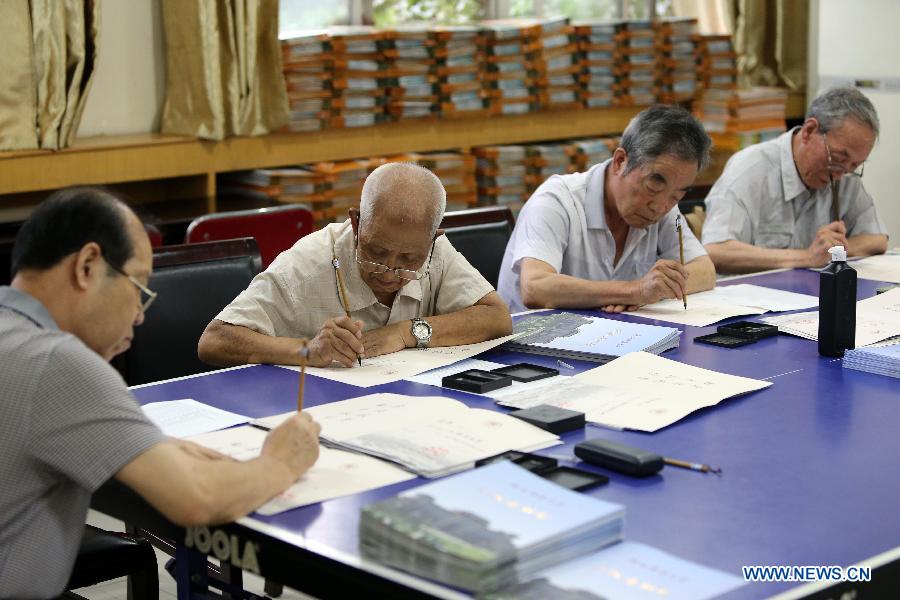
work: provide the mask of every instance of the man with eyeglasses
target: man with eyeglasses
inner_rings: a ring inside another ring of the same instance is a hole
[[[851,257],[884,253],[887,247],[886,229],[877,214],[874,202],[862,184],[863,167],[879,134],[879,120],[873,105],[862,93],[852,88],[834,88],[821,93],[810,105],[804,123],[773,140],[749,147],[732,156],[706,199],[707,217],[703,227],[702,240],[718,271],[726,273],[750,272],[773,268],[823,267],[830,259],[828,249],[836,244],[844,246]]]
[[[242,463],[189,442],[168,438],[147,419],[120,376],[106,361],[129,347],[134,327],[141,324],[155,294],[146,286],[152,270],[152,252],[143,226],[131,210],[110,192],[93,188],[72,188],[56,192],[38,207],[20,229],[13,248],[11,286],[0,288],[0,561],[0,598],[56,598],[67,586],[85,526],[90,495],[112,476],[131,488],[174,523],[190,526],[227,522],[243,516],[295,482],[317,460],[319,426],[306,414],[297,414],[268,435],[260,458]]]
[[[335,362],[351,367],[361,360],[410,348],[471,344],[511,333],[509,310],[490,285],[438,230],[446,204],[446,193],[439,179],[427,169],[410,163],[390,163],[373,170],[364,183],[359,211],[352,209],[348,220],[330,225],[303,238],[282,254],[209,324],[201,338],[198,352],[202,361],[223,366],[248,363],[298,364],[301,338],[311,338],[309,365],[328,366]]]
[[[549,177],[534,193],[523,207],[505,252],[497,290],[515,312],[530,308],[599,308],[610,313],[713,288],[715,284],[715,270],[705,251],[687,227],[683,228],[685,265],[681,264],[676,218],[679,214],[678,202],[708,161],[710,141],[697,119],[679,106],[655,106],[642,111],[629,123],[612,158],[583,173]]]

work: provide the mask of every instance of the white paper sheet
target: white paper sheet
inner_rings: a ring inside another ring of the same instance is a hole
[[[383,393],[348,399],[305,409],[322,425],[321,438],[331,443],[393,460],[422,475],[433,477],[471,467],[475,461],[510,450],[532,451],[559,443],[559,437],[500,412],[469,408],[461,402],[446,397],[417,397]],[[277,426],[292,412],[256,420],[257,425],[269,428]]]
[[[857,278],[894,283],[900,283],[900,254],[886,254],[882,255],[873,256],[849,262],[848,264],[857,271]]]
[[[239,414],[219,409],[196,401],[192,399],[183,399],[150,403],[142,406],[143,411],[150,421],[157,425],[166,435],[173,437],[185,437],[230,427],[248,422],[250,418]]]
[[[738,316],[764,314],[765,310],[758,308],[708,302],[697,298],[693,295],[688,295],[688,308],[685,309],[682,300],[671,299],[644,306],[635,311],[630,311],[625,314],[663,321],[699,327],[706,326],[725,319]]]
[[[567,387],[560,386],[545,395],[548,403],[584,412],[589,421],[615,428],[652,432],[675,422],[698,409],[715,405],[724,399],[769,387],[772,383],[725,374],[684,364],[648,353],[635,352],[575,376]]]
[[[396,353],[370,358],[364,358],[362,367],[355,365],[350,368],[340,366],[328,367],[307,367],[307,373],[316,376],[360,387],[371,387],[411,377],[420,373],[455,363],[491,349],[515,337],[507,336],[475,344],[421,349],[406,349]],[[299,367],[291,366],[282,367],[299,371]]]
[[[756,308],[772,312],[781,312],[814,308],[818,306],[818,298],[815,296],[749,284],[733,284],[735,285],[720,286],[705,292],[689,295],[689,309],[692,300],[722,304]]]
[[[857,302],[856,315],[856,328],[855,347],[869,346],[900,334],[900,288],[898,288]],[[818,339],[819,312],[806,312],[761,319],[766,323],[779,326],[779,331],[814,341]]]
[[[282,493],[273,498],[257,510],[259,514],[270,515],[314,503],[361,492],[412,479],[414,475],[389,463],[366,455],[330,448],[322,446],[316,464],[295,483]],[[249,460],[259,456],[266,435],[265,431],[252,427],[242,427],[195,436],[193,441],[239,460]]]

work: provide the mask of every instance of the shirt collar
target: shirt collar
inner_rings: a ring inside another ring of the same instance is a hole
[[[347,226],[337,237],[334,245],[339,259],[347,294],[347,310],[352,313],[365,309],[379,302],[370,288],[362,278],[355,255],[356,245],[354,233],[348,218]],[[406,296],[418,301],[422,300],[422,288],[421,281],[412,280],[405,285],[398,291],[398,296]]]
[[[605,199],[605,172],[612,159],[607,160],[591,168],[587,173],[587,180],[585,190],[585,218],[587,229],[608,229],[605,217],[605,211],[604,207]]]
[[[40,327],[47,329],[59,329],[58,325],[42,303],[27,293],[11,287],[3,286],[0,289],[0,306],[7,308],[24,316]]]
[[[780,136],[778,140],[780,151],[780,156],[782,179],[783,192],[785,201],[790,201],[808,192],[807,188],[800,177],[793,155],[792,142],[794,134],[799,131],[800,127],[795,127]]]

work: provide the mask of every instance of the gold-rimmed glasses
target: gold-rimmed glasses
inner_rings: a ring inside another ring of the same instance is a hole
[[[153,303],[159,294],[151,290],[133,276],[126,273],[121,269],[115,266],[104,256],[104,259],[110,268],[128,279],[140,292],[140,299],[141,311],[145,313]]]

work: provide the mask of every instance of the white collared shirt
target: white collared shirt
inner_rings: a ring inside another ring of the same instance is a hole
[[[348,309],[352,318],[363,322],[365,331],[413,318],[454,312],[473,305],[494,289],[443,236],[437,237],[428,275],[419,281],[410,281],[399,290],[391,306],[382,305],[361,277],[355,257],[355,246],[352,226],[349,220],[342,223],[332,224],[299,240],[294,246],[279,255],[266,271],[256,276],[247,288],[215,318],[231,324],[243,326],[267,335],[281,337],[313,337],[327,319],[345,315],[338,293],[336,274],[331,262],[334,254],[339,259],[347,295]]]
[[[679,260],[679,245],[675,224],[678,208],[674,208],[657,223],[645,228],[629,228],[622,256],[615,265],[616,243],[607,226],[604,211],[604,180],[606,167],[612,161],[608,160],[582,173],[552,176],[539,187],[523,207],[505,252],[498,284],[498,292],[509,305],[512,312],[524,310],[520,290],[521,259],[534,258],[547,263],[559,273],[596,281],[620,280],[627,281],[642,278],[660,258]],[[685,223],[683,228],[685,263],[707,254]]]
[[[704,245],[734,240],[766,248],[795,249],[810,247],[819,228],[831,222],[832,195],[830,186],[817,190],[809,190],[800,177],[793,158],[792,139],[797,127],[773,140],[754,145],[740,151],[730,158],[722,175],[714,185],[706,199],[707,216],[703,228],[702,238]],[[841,177],[839,191],[839,213],[847,228],[847,237],[863,234],[886,234],[886,229],[877,214],[872,198],[865,190],[859,177]]]

